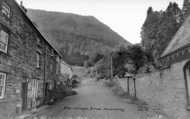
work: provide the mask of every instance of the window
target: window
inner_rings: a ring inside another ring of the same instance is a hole
[[[0,73],[0,99],[3,99],[4,97],[5,90],[5,86],[6,74],[4,73]]]
[[[37,45],[41,45],[41,41],[38,37],[36,40],[37,40]]]
[[[2,12],[5,16],[6,15],[9,19],[11,15],[11,10],[9,6],[9,5],[4,2],[3,1],[2,8]]]
[[[60,73],[59,72],[59,70],[60,66],[59,68],[60,62],[60,58],[58,56],[56,59],[56,74]]]
[[[55,50],[51,49],[51,54],[52,58],[54,55],[54,51]]]
[[[53,72],[53,65],[54,64],[50,63],[50,71]]]
[[[36,57],[36,62],[37,60],[36,64],[36,67],[39,68],[40,68],[40,53],[37,52]]]
[[[0,51],[7,53],[8,41],[9,37],[8,33],[2,30],[0,32]]]

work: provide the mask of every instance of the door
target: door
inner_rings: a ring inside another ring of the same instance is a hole
[[[27,108],[27,95],[28,87],[27,82],[23,82],[25,83],[22,83],[22,110],[26,110]]]
[[[28,108],[36,108],[40,103],[38,95],[39,89],[39,81],[36,79],[31,79],[29,83],[28,84]]]

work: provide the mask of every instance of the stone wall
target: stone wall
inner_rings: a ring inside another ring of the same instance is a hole
[[[185,61],[174,64],[169,68],[161,71],[159,72],[155,72],[150,74],[146,74],[140,78],[136,78],[136,97],[142,101],[147,103],[149,108],[153,109],[154,111],[158,111],[158,113],[166,114],[172,119],[189,119],[190,115],[190,111],[186,110],[187,103],[186,92],[184,75],[183,68],[184,66],[187,62],[187,60],[183,60]],[[128,91],[127,86],[127,79],[117,79],[117,84],[126,92]],[[129,87],[134,88],[132,79],[130,83],[129,81]],[[129,88],[130,92],[134,90],[135,89],[130,89]]]
[[[137,97],[142,100],[146,102],[151,106],[154,107],[158,107],[171,117],[174,119],[188,119],[190,116],[190,112],[187,111],[186,108],[187,103],[186,96],[185,80],[184,79],[183,67],[186,62],[187,61],[182,61],[184,62],[177,63],[172,65],[171,68],[167,69],[164,70],[160,72],[156,72],[145,76],[141,78],[137,79],[136,83],[137,93]]]

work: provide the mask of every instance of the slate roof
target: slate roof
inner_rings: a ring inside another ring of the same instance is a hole
[[[182,25],[174,36],[173,38],[165,50],[161,56],[162,57],[163,57],[177,50],[178,49],[190,44],[190,16],[189,16]]]
[[[61,53],[57,50],[59,49],[56,49],[55,45],[54,47],[52,43],[49,42],[52,40],[48,40],[48,37],[46,37],[46,34],[40,31],[40,29],[36,27],[36,26],[31,20],[28,16],[27,14],[21,7],[17,2],[18,1],[13,0],[13,1],[22,13],[26,19],[26,21],[27,19],[30,24],[30,26],[31,24],[33,28],[37,31],[38,35],[40,35],[40,37],[41,37],[45,40],[48,45],[50,45],[50,47],[52,47],[60,57],[62,57]]]

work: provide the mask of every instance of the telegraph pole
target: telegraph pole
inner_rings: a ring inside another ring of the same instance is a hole
[[[110,61],[110,65],[111,71],[110,69],[111,81],[113,78],[113,62],[112,55],[112,51],[111,53]]]

